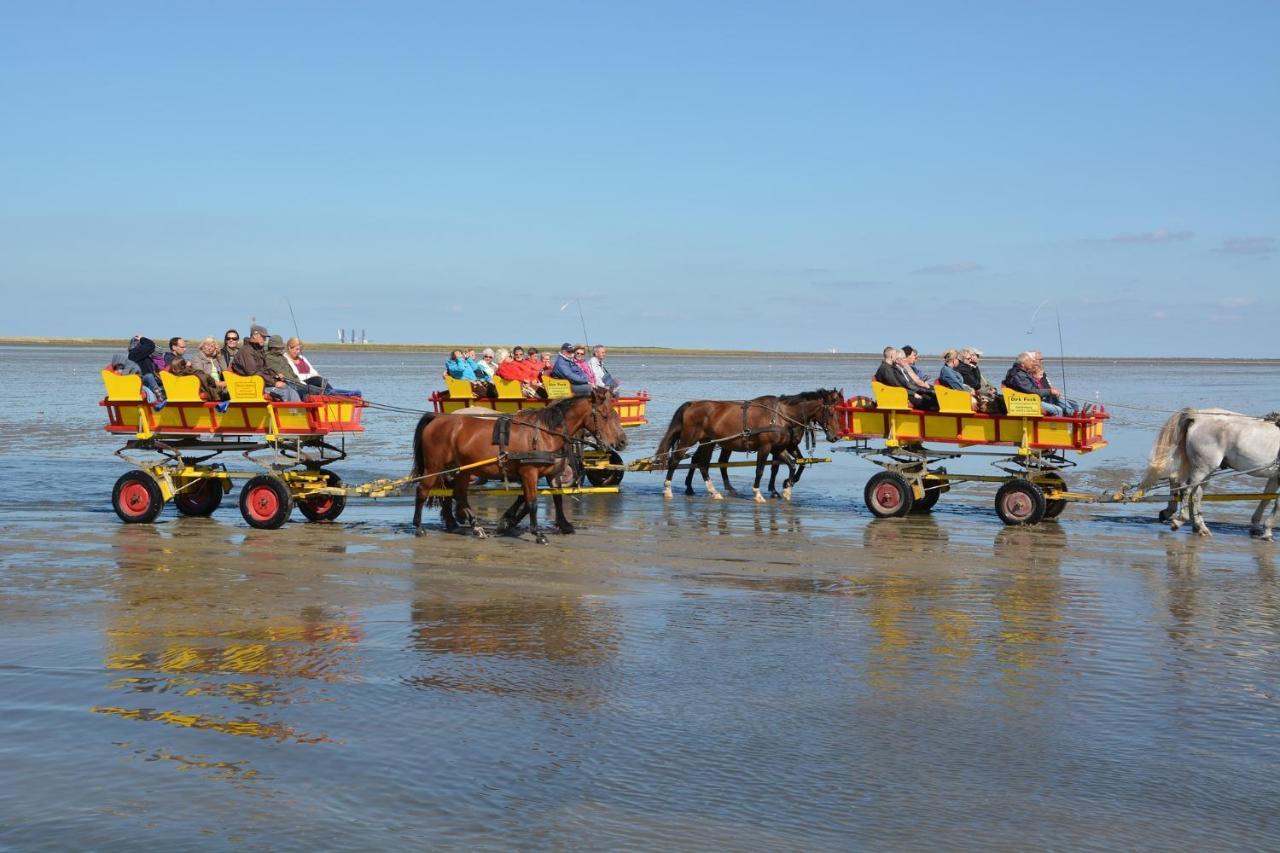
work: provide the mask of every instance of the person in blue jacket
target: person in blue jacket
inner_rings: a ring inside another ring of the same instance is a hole
[[[451,352],[450,358],[446,361],[445,374],[449,377],[473,382],[478,380],[475,371],[474,362],[466,358],[462,350],[456,349]]]
[[[560,351],[552,367],[551,376],[555,378],[564,379],[570,382],[572,392],[575,396],[591,394],[591,382],[589,377],[574,357],[575,347],[572,343],[566,342],[561,345]]]

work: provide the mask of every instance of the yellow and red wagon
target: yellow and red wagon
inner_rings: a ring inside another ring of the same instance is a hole
[[[476,396],[472,382],[445,377],[446,388],[431,395],[430,400],[436,412],[451,414],[471,408],[483,408],[506,414],[531,409],[542,409],[549,403],[573,395],[568,380],[547,377],[542,380],[548,398],[531,398],[523,395],[521,383],[494,377],[493,384],[497,392],[496,396]],[[582,453],[582,473],[594,487],[617,487],[628,469],[617,452],[588,450]],[[615,394],[613,406],[623,427],[630,428],[647,424],[647,405],[651,396],[644,390],[631,394]]]
[[[205,517],[215,511],[236,480],[245,480],[239,500],[242,517],[253,527],[268,529],[282,526],[295,506],[310,520],[335,520],[345,507],[346,493],[340,477],[327,466],[345,458],[344,434],[361,432],[362,399],[349,397],[313,396],[302,402],[275,402],[265,398],[262,378],[226,375],[230,401],[222,404],[201,399],[196,377],[159,373],[168,401],[158,411],[143,398],[140,376],[101,371],[106,394],[99,404],[107,411],[106,432],[130,437],[117,455],[136,466],[116,480],[111,501],[118,516],[127,523],[153,522],[167,501],[172,501],[180,514]],[[238,453],[254,470],[233,470],[217,459],[227,453]]]
[[[1070,500],[1093,501],[1097,496],[1070,492],[1061,472],[1075,464],[1066,454],[1085,454],[1108,446],[1103,433],[1109,416],[1103,407],[1070,417],[1043,416],[1039,396],[1002,389],[1005,413],[993,414],[974,412],[971,394],[937,386],[938,412],[912,409],[905,390],[872,381],[873,397],[854,397],[838,407],[843,438],[854,443],[853,451],[885,469],[869,478],[863,493],[869,510],[878,517],[902,516],[912,512],[927,512],[955,482],[1000,483],[995,499],[995,510],[1006,524],[1031,524],[1058,516]],[[999,474],[951,473],[937,462],[979,455],[992,457]],[[926,445],[950,446],[946,450]]]

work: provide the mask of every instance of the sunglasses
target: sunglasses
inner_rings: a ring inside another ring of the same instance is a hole
[[[228,336],[224,339],[227,341],[236,341],[240,340],[238,336]]]

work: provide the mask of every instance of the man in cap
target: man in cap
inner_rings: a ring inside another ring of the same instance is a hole
[[[258,324],[253,324],[250,328],[250,334],[242,343],[231,366],[233,371],[243,376],[259,376],[263,378],[265,391],[277,400],[298,403],[301,399],[297,391],[286,384],[284,376],[268,367],[264,346],[268,337],[267,328]]]
[[[590,378],[575,358],[576,347],[570,342],[566,342],[561,345],[560,351],[552,367],[551,377],[568,380],[575,395],[584,394],[589,394],[591,390],[591,382]]]

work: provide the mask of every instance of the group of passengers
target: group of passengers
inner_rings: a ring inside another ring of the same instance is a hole
[[[980,368],[981,351],[972,347],[946,350],[942,355],[942,362],[937,379],[933,383],[918,365],[918,351],[909,345],[899,348],[890,346],[883,349],[883,359],[876,372],[875,379],[882,384],[906,389],[910,406],[921,410],[935,411],[939,408],[935,385],[969,393],[974,412],[1001,412],[1003,404],[999,388],[989,383]],[[1071,416],[1081,412],[1088,414],[1092,407],[1069,398],[1048,380],[1044,369],[1043,356],[1038,350],[1020,353],[1001,384],[1017,392],[1035,394],[1040,398],[1043,414],[1053,416]]]
[[[513,346],[511,350],[484,348],[478,361],[474,349],[454,349],[446,362],[443,376],[472,383],[473,393],[480,397],[498,397],[498,391],[493,381],[495,377],[510,382],[518,382],[523,396],[530,398],[544,398],[548,396],[543,380],[547,377],[567,380],[574,395],[588,394],[592,388],[599,387],[616,390],[618,384],[604,365],[608,349],[600,344],[592,348],[592,356],[588,358],[586,345],[564,342],[554,360],[550,353],[541,353],[534,347]]]
[[[160,373],[166,370],[175,376],[193,376],[198,380],[202,398],[218,402],[218,411],[226,411],[230,398],[227,382],[227,375],[258,376],[263,380],[265,394],[280,402],[299,402],[315,395],[361,397],[361,391],[335,388],[315,370],[314,365],[302,354],[302,343],[297,336],[286,341],[279,335],[270,335],[264,326],[252,324],[247,338],[242,339],[237,329],[227,329],[220,347],[214,337],[205,337],[195,352],[190,352],[185,338],[178,336],[169,339],[167,351],[160,351],[153,340],[138,334],[130,340],[127,352],[114,355],[108,367],[116,373],[140,376],[145,397],[158,412],[167,402]]]

